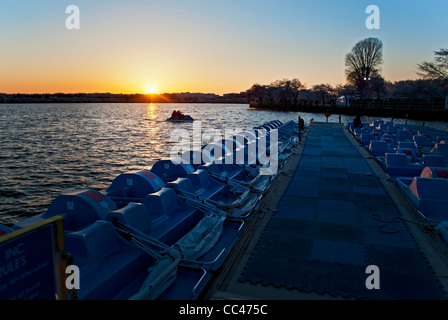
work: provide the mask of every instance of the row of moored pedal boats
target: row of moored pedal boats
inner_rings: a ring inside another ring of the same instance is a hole
[[[259,208],[263,195],[267,192],[297,143],[297,123],[273,121],[217,143],[206,145],[197,151],[188,151],[178,158],[158,161],[150,169],[122,173],[104,190],[89,189],[62,194],[55,198],[45,213],[21,221],[10,228],[0,227],[5,234],[54,216],[63,216],[65,251],[73,257],[73,264],[79,267],[81,278],[80,289],[69,293],[69,298],[88,299],[197,299],[224,262],[246,225]],[[270,174],[262,174],[271,167],[276,169]],[[278,136],[278,140],[271,141],[273,136]]]
[[[413,126],[399,125],[389,121],[378,120],[370,123],[365,123],[359,128],[354,128],[352,123],[347,124],[347,128],[378,162],[389,177],[394,180],[403,194],[427,222],[438,230],[446,244],[448,243],[448,135],[435,131],[423,126],[417,129]]]

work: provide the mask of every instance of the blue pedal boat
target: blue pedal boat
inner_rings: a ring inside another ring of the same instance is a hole
[[[95,190],[87,189],[60,195],[54,199],[45,213],[21,221],[13,226],[15,230],[42,220],[58,215],[63,217],[64,238],[66,254],[70,255],[83,276],[81,289],[76,290],[76,298],[70,294],[72,298],[91,300],[132,299],[155,299],[175,280],[177,267],[181,257],[173,250],[158,253],[135,246],[124,240],[115,229],[111,222],[106,221],[110,213],[117,209],[116,205],[110,198]]]
[[[406,177],[400,177],[396,179],[398,186],[409,200],[425,219],[430,221],[437,222],[448,220],[448,214],[447,210],[448,206],[448,169],[445,167],[426,167],[420,175],[412,178]]]

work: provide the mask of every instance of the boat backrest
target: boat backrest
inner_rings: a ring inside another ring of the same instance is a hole
[[[223,164],[217,164],[213,162],[214,163],[210,163],[199,166],[198,169],[207,170],[205,171],[210,172],[219,175],[226,174],[225,165]]]
[[[248,130],[244,131],[241,135],[242,135],[248,138],[249,141],[253,143],[254,142],[256,142],[257,138],[257,136],[255,130]]]
[[[212,197],[225,189],[227,185],[219,182],[212,179],[206,170],[198,170],[193,173],[188,175],[187,178],[190,179],[192,185],[195,193],[200,194],[201,197],[208,199]]]
[[[412,162],[416,162],[417,160],[417,155],[414,149],[408,148],[400,148],[396,151],[399,153],[405,154],[407,158],[408,161]]]
[[[416,144],[415,142],[405,141],[399,141],[398,144],[398,148],[401,149],[413,149],[416,153],[418,149]]]
[[[122,292],[123,288],[125,288],[136,279],[144,274],[149,265],[149,261],[141,250],[136,248],[121,238],[114,228],[111,222],[105,221],[97,221],[92,225],[77,232],[69,233],[65,235],[65,252],[70,253],[74,260],[74,264],[80,268],[80,287],[77,291],[77,297],[82,300],[95,300],[100,299],[111,300]]]
[[[397,131],[397,139],[400,141],[408,141],[412,140],[412,136],[413,136],[412,132],[409,131],[404,128]]]
[[[387,128],[386,132],[390,134],[397,134],[398,130],[398,127],[392,124]]]
[[[388,134],[384,134],[383,136],[383,140],[389,145],[387,146],[394,147],[395,147],[397,143],[396,142],[396,137],[394,135]]]
[[[193,173],[188,175],[187,178],[189,178],[195,190],[201,189],[201,188],[205,190],[215,183],[216,182],[212,181],[207,171],[205,170],[197,170],[197,171]]]
[[[378,140],[372,140],[370,141],[369,150],[373,156],[377,156],[384,155],[388,150],[388,146],[386,141]]]
[[[149,215],[150,220],[152,221],[162,216],[169,216],[178,209],[181,205],[181,201],[177,196],[174,190],[169,188],[163,188],[158,192],[153,194],[147,195],[143,203]]]
[[[71,245],[65,249],[69,252],[83,253],[78,256],[75,256],[77,264],[94,264],[100,261],[124,245],[115,230],[111,222],[103,221],[101,220],[83,229],[76,232],[67,233],[65,236],[66,245]]]
[[[423,156],[423,160],[422,162],[424,166],[431,167],[444,167],[445,165],[445,160],[444,156],[438,155],[425,155]]]
[[[152,167],[150,171],[161,178],[165,182],[173,181],[180,177],[184,177],[190,173],[194,171],[194,167],[181,158],[176,159],[178,160],[163,159],[156,162]]]
[[[58,215],[62,215],[64,217],[63,222],[64,231],[72,231],[81,229],[95,222],[95,221],[105,219],[110,212],[116,210],[116,204],[108,197],[95,190],[89,189],[69,193],[61,194],[54,199],[47,210],[43,215],[43,219]]]
[[[413,195],[417,197],[417,199],[421,200],[434,199],[441,199],[445,200],[448,193],[448,179],[438,178],[430,178],[414,177],[413,182],[408,186]]]
[[[386,153],[385,156],[385,163],[386,167],[390,168],[397,167],[404,167],[408,165],[407,155],[400,153]]]
[[[233,136],[232,139],[240,144],[240,145],[245,146],[249,144],[255,140],[251,140],[249,136],[245,134],[241,133],[240,133]]]
[[[258,130],[266,130],[267,132],[271,130],[272,129],[274,129],[268,124],[263,124],[265,125],[261,125],[253,128],[253,129]]]
[[[430,146],[434,146],[435,144],[431,139],[424,135],[414,135],[413,138],[414,141],[418,147]]]
[[[443,155],[445,158],[447,162],[448,159],[448,143],[437,143],[433,149],[432,153],[440,155]]]
[[[164,185],[164,183],[160,177],[152,172],[145,170],[135,170],[137,171],[132,171],[121,174],[115,178],[109,187],[105,190],[105,194],[113,198],[144,198],[148,194],[156,192],[160,190]]]
[[[168,245],[173,245],[177,240],[181,238],[195,226],[203,216],[201,212],[187,203],[179,199],[174,190],[170,188],[164,188],[157,193],[148,195],[145,199],[143,203],[146,209],[149,219],[151,222],[151,236]]]
[[[220,143],[216,142],[217,143],[211,143],[203,146],[202,149],[203,154],[209,155],[210,153],[211,157],[213,157],[215,162],[226,161],[224,160],[226,156],[232,156],[232,154],[231,150],[226,147],[225,144]]]
[[[176,180],[168,183],[167,182],[167,187],[177,190],[185,192],[191,195],[192,194],[196,194],[196,191],[198,191],[194,188],[192,183],[190,179],[188,178],[180,178]]]
[[[369,133],[362,133],[360,136],[360,143],[363,145],[369,145],[372,140],[376,139],[374,135]]]
[[[181,157],[185,162],[190,164],[195,169],[197,169],[197,167],[206,163],[212,163],[214,159],[212,155],[208,152],[203,152],[203,150],[190,150],[192,151],[187,151],[183,153]]]
[[[146,209],[144,205],[140,203],[129,203],[128,205],[118,210],[113,211],[108,215],[107,220],[113,222],[119,221],[136,229],[144,233],[149,234],[151,227],[151,222],[149,219]]]
[[[238,141],[236,139],[226,138],[227,139],[222,139],[219,143],[223,144],[229,152],[234,153],[238,150],[244,147],[244,144],[242,144]]]

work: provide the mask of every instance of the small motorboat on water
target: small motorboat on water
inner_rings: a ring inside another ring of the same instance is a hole
[[[174,122],[193,122],[194,120],[190,115],[186,115],[184,118],[180,118],[176,117],[172,118],[169,118],[165,121]]]
[[[166,121],[173,122],[192,122],[195,120],[189,115],[185,115],[180,111],[173,111],[173,112],[170,118],[166,119]]]

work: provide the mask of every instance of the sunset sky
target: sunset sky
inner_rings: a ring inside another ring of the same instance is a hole
[[[0,0],[0,92],[10,93],[99,92],[123,93],[168,92],[211,92],[219,94],[246,91],[253,83],[267,84],[281,78],[298,78],[309,87],[317,83],[345,84],[344,57],[358,41],[368,37],[377,37],[384,42],[383,76],[390,81],[418,78],[416,64],[433,58],[435,50],[448,47],[448,1],[434,0],[419,1],[399,0],[275,0],[69,0]],[[374,4],[380,8],[380,30],[368,30],[365,25],[367,6]],[[68,16],[65,12],[68,5],[77,5],[80,10],[80,30],[68,30],[65,23]]]

